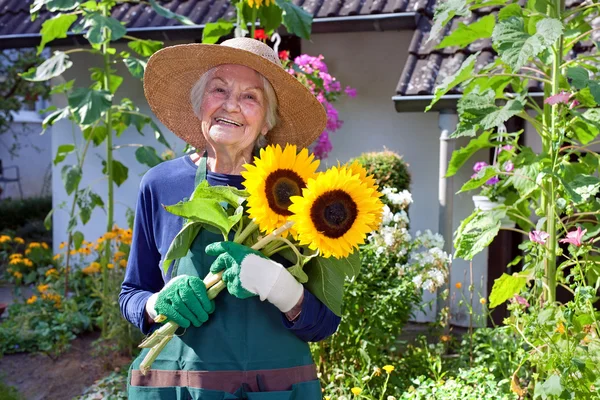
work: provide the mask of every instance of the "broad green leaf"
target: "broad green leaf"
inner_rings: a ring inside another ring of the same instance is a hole
[[[156,140],[160,143],[164,145],[168,148],[171,149],[171,147],[164,136],[162,132],[156,123],[150,117],[148,122],[149,124],[152,128],[154,132]]]
[[[147,63],[146,61],[133,57],[123,59],[123,61],[127,67],[132,76],[139,79],[142,79],[144,74]]]
[[[463,62],[461,66],[455,74],[447,77],[444,80],[440,85],[436,87],[433,99],[429,105],[425,110],[426,112],[430,110],[435,103],[444,95],[450,90],[460,84],[467,80],[472,78],[473,73],[476,60],[478,53],[470,56]]]
[[[495,146],[489,141],[491,133],[490,131],[486,131],[479,137],[470,141],[467,146],[453,152],[452,157],[449,163],[447,172],[445,177],[450,177],[456,174],[458,171],[470,157],[478,151],[485,148],[491,148]]]
[[[197,197],[192,200],[180,202],[174,205],[164,206],[165,210],[171,213],[188,219],[189,221],[200,222],[206,225],[209,225],[219,230],[225,239],[235,223],[230,220],[227,213],[218,201],[213,199]]]
[[[341,316],[342,310],[344,282],[347,277],[351,279],[360,273],[361,264],[359,252],[355,251],[346,258],[343,259],[316,257],[307,263],[305,267],[305,271],[309,279],[306,285],[307,289],[337,315]]]
[[[493,76],[489,77],[485,76],[472,79],[467,86],[463,89],[463,95],[467,95],[472,91],[478,89],[481,93],[488,89],[494,90],[495,98],[503,98],[505,89],[511,82],[513,78],[508,76]]]
[[[596,138],[600,129],[600,109],[596,108],[591,108],[582,113],[575,110],[569,110],[572,114],[578,117],[575,122],[569,125],[569,128],[572,129],[577,139],[583,144],[587,144]]]
[[[42,125],[43,129],[47,129],[48,127],[52,125],[59,120],[68,117],[70,114],[69,108],[65,106],[65,108],[57,110],[53,112],[44,118]]]
[[[581,196],[582,201],[586,201],[597,194],[600,189],[600,179],[594,176],[590,175],[579,175],[573,180],[568,183],[569,189]]]
[[[519,97],[519,98],[510,100],[503,106],[499,108],[487,115],[483,116],[480,122],[483,129],[490,129],[498,126],[503,123],[507,121],[512,117],[518,114],[523,111],[526,103],[524,99]]]
[[[82,176],[82,172],[80,167],[76,165],[65,165],[62,169],[61,174],[64,186],[67,193],[69,196],[76,189],[80,181]]]
[[[91,189],[88,193],[90,200],[90,204],[94,207],[98,206],[98,207],[102,208],[104,207],[104,203],[102,199],[99,195],[94,192],[91,191]]]
[[[25,80],[37,82],[46,81],[57,76],[61,75],[64,71],[72,66],[72,63],[64,52],[56,51],[51,58],[45,60],[42,64],[37,67],[30,68],[29,70],[21,75]]]
[[[93,90],[86,88],[76,88],[68,97],[68,103],[77,122],[84,125],[88,125],[98,120],[102,115],[106,111],[112,106],[112,96],[109,92],[102,90]]]
[[[128,168],[120,162],[116,160],[112,160],[112,168],[113,180],[117,186],[121,186],[124,181],[126,181],[128,177]],[[103,167],[102,173],[108,176],[107,161],[102,161]]]
[[[105,72],[103,68],[95,67],[90,68],[91,74],[91,79],[97,82],[91,88],[98,90],[102,90],[104,86],[105,76]],[[118,90],[123,81],[123,77],[115,74],[116,70],[112,70],[108,77],[108,84],[110,93],[113,94]]]
[[[84,140],[88,141],[88,139],[92,140],[95,146],[100,145],[106,138],[108,134],[108,131],[105,125],[99,125],[93,127],[91,126],[84,129],[82,133]]]
[[[589,81],[588,86],[590,90],[590,92],[594,99],[596,103],[596,104],[600,104],[600,85],[598,82],[594,81]]]
[[[44,225],[47,230],[50,230],[52,227],[52,217],[54,210],[54,208],[49,211],[44,220]]]
[[[79,231],[75,231],[72,235],[73,241],[74,246],[76,250],[79,250],[81,246],[84,239],[84,237],[83,233]]]
[[[559,396],[563,393],[563,388],[560,381],[560,377],[556,374],[552,374],[542,385],[543,393],[548,396]]]
[[[152,7],[157,14],[162,16],[168,19],[174,19],[180,22],[185,25],[197,25],[193,21],[186,17],[175,13],[164,7],[163,7],[156,2],[156,0],[149,0]]]
[[[489,307],[494,308],[502,304],[509,299],[520,293],[520,292],[525,286],[527,282],[527,278],[507,274],[503,273],[501,277],[495,280],[493,286],[492,290],[489,296],[490,303]]]
[[[166,274],[170,265],[173,260],[184,257],[187,253],[193,241],[196,237],[202,227],[202,223],[189,220],[177,234],[171,243],[164,259],[162,267],[165,274]]]
[[[74,84],[75,80],[76,79],[72,79],[72,80],[66,82],[55,86],[51,88],[50,94],[65,93],[69,92],[72,88]]]
[[[313,19],[312,15],[302,8],[296,5],[289,0],[275,0],[275,2],[283,11],[283,23],[288,32],[301,38],[308,40],[310,40],[311,31],[311,27]]]
[[[64,160],[68,154],[69,154],[75,150],[75,145],[71,144],[63,144],[58,147],[56,156],[54,160],[54,165],[56,165]]]
[[[41,35],[41,42],[37,49],[37,54],[40,54],[44,48],[46,44],[56,39],[67,37],[67,33],[72,24],[77,20],[77,16],[73,14],[59,14],[54,17],[45,21],[42,25],[40,33]]]
[[[457,193],[460,193],[478,188],[484,185],[489,179],[498,175],[497,169],[492,166],[487,166],[479,171],[475,176],[465,183]]]
[[[510,17],[520,17],[523,15],[522,10],[520,5],[516,3],[513,3],[502,8],[498,13],[498,20],[501,21]]]
[[[464,47],[480,39],[491,37],[495,24],[495,19],[494,15],[487,15],[468,25],[460,22],[458,27],[450,35],[446,36],[436,48],[442,48],[454,46]]]
[[[49,0],[45,2],[47,8],[50,12],[63,11],[68,11],[73,9],[78,6],[81,2],[77,0]]]
[[[196,187],[189,200],[193,200],[197,198],[201,198],[214,200],[218,202],[225,202],[237,208],[239,206],[243,203],[248,196],[248,192],[229,186],[210,186],[206,180],[199,183]]]
[[[525,31],[524,20],[520,17],[510,17],[498,22],[495,27],[492,37],[493,42],[502,60],[511,67],[512,71],[519,71],[531,58],[536,56],[549,47],[559,38],[563,30],[563,26],[559,20],[548,18],[543,19],[536,24],[536,34],[530,35]]]
[[[112,17],[107,17],[95,12],[84,15],[83,28],[88,30],[84,35],[92,45],[99,45],[109,40],[112,41],[116,41],[123,37],[126,33],[126,28],[121,22]]]
[[[277,6],[274,2],[270,2],[269,6],[263,6],[259,8],[258,15],[259,20],[261,25],[265,30],[269,35],[280,27],[283,21],[283,13],[281,8]]]
[[[476,210],[473,214],[463,221],[457,231],[454,246],[456,250],[455,254],[455,258],[462,258],[466,260],[470,260],[489,245],[499,232],[501,225],[501,221],[506,215],[506,208],[498,208],[493,210],[487,211]]]
[[[121,115],[121,119],[126,126],[133,125],[140,134],[143,135],[143,128],[150,122],[151,118],[145,115],[134,112],[123,111]],[[123,132],[121,131],[117,134],[119,135]]]
[[[227,35],[232,31],[234,27],[234,23],[230,21],[220,19],[216,22],[211,22],[206,24],[203,30],[202,35],[202,43],[208,44],[212,44],[216,43],[221,37]]]
[[[149,57],[162,48],[164,43],[160,41],[150,40],[137,39],[128,42],[128,47],[138,54],[144,57]]]
[[[153,167],[159,164],[163,161],[158,155],[156,151],[153,147],[147,146],[142,146],[136,150],[135,154],[137,161],[150,167]]]
[[[431,29],[429,38],[428,40],[436,39],[447,24],[454,16],[459,16],[470,17],[471,13],[466,0],[446,0],[448,1],[439,2],[435,8],[435,11],[433,21],[434,23]]]
[[[537,177],[540,171],[540,164],[536,162],[537,163],[528,164],[516,169],[512,172],[515,174],[508,179],[509,183],[512,184],[522,198],[528,197],[534,190],[538,189],[538,185],[536,183]]]
[[[587,70],[581,67],[572,67],[567,69],[566,75],[571,81],[572,86],[579,90],[587,87],[589,80],[589,74]]]
[[[34,0],[32,5],[30,7],[30,13],[33,14],[39,12],[42,8],[49,0]]]

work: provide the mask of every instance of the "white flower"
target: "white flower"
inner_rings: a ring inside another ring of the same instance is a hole
[[[412,280],[413,283],[419,288],[420,288],[423,281],[421,275],[416,275]]]

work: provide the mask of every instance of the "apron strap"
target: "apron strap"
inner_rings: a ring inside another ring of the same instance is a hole
[[[195,177],[195,185],[194,187],[198,186],[202,181],[206,180],[207,170],[207,151],[205,151],[202,157],[199,161],[199,162]]]

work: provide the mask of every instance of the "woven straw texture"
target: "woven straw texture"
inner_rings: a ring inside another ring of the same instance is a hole
[[[260,41],[248,38],[238,38],[225,41],[221,45],[201,44],[189,44],[172,46],[159,50],[149,59],[144,78],[144,92],[152,111],[163,124],[186,142],[198,149],[205,149],[206,142],[202,133],[200,120],[194,114],[190,97],[191,88],[205,72],[216,66],[226,64],[238,64],[252,68],[264,76],[272,85],[277,96],[279,122],[267,135],[267,139],[270,144],[296,144],[299,148],[308,147],[323,131],[326,124],[326,114],[324,108],[306,87],[283,69],[275,51]]]

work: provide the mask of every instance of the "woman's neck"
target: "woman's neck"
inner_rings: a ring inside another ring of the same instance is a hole
[[[235,175],[240,175],[243,165],[252,161],[252,150],[231,154],[226,152],[216,152],[212,149],[207,149],[207,170],[212,172]],[[198,165],[202,157],[203,151],[191,155],[193,162]]]

